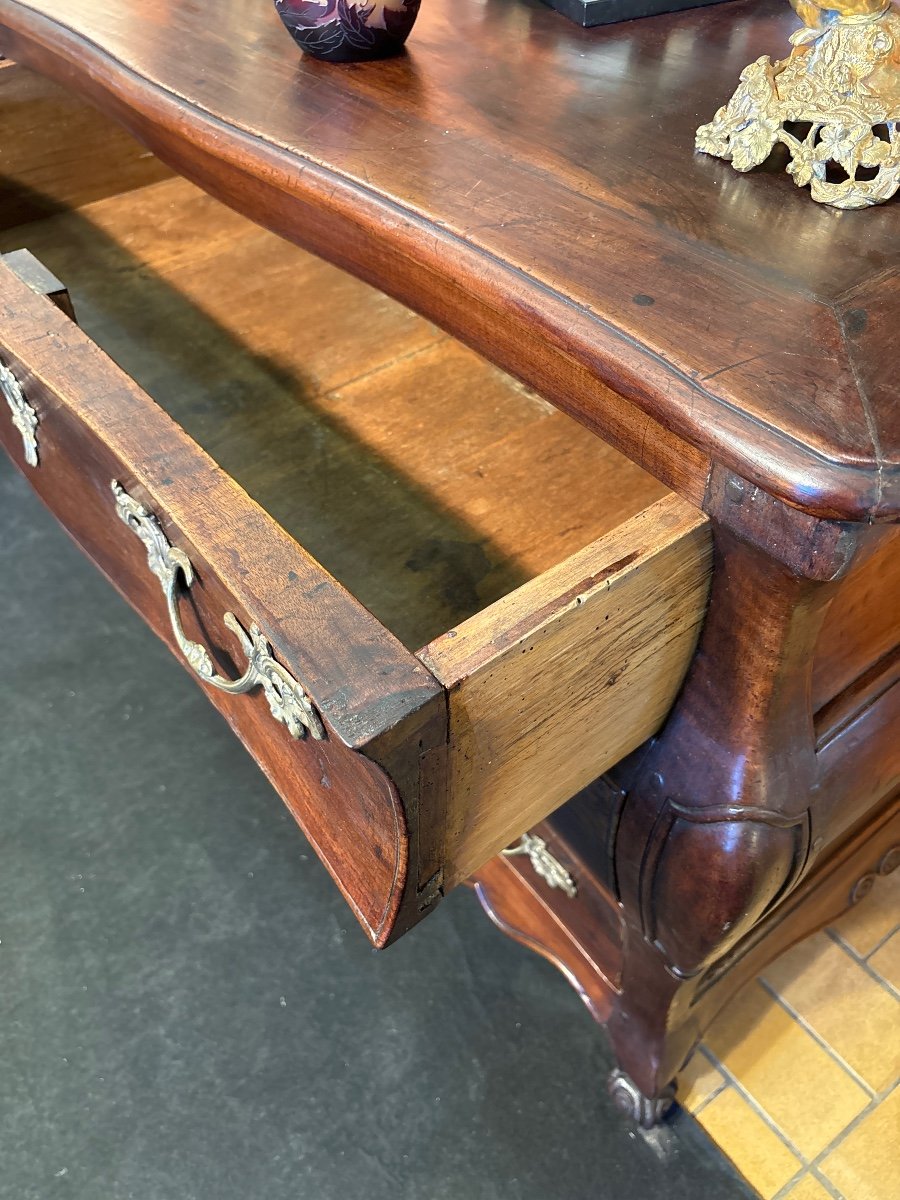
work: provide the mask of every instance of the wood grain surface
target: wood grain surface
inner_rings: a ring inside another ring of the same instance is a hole
[[[9,61],[0,79],[0,129],[3,133],[0,154],[0,228],[12,226],[160,180],[172,174],[154,155],[93,107],[45,77]]]
[[[853,574],[840,591],[829,609],[817,646],[812,678],[813,706],[815,711],[821,710],[873,666],[900,648],[900,529],[885,532],[869,558]]]
[[[81,326],[273,517],[411,649],[415,649],[591,543],[665,494],[665,487],[570,418],[413,313],[359,281],[241,218],[182,179],[174,179],[0,234],[0,251],[26,245],[69,286]]]
[[[616,971],[627,943],[609,944],[607,931],[614,925],[620,911],[604,882],[602,855],[585,855],[586,836],[580,839],[572,859],[572,843],[565,837],[571,810],[590,806],[595,797],[590,792],[576,798],[536,829],[572,871],[579,891],[574,901],[545,886],[524,857],[494,859],[478,872],[475,891],[491,919],[502,931],[554,963],[576,989],[596,1020],[605,1023],[620,995]],[[886,886],[877,873],[887,854],[900,842],[900,796],[893,797],[860,829],[842,843],[815,874],[806,879],[751,935],[701,995],[689,1014],[695,1040],[700,1038],[722,1007],[771,961],[793,944],[833,921],[853,905],[854,888],[864,876],[873,878],[875,887]]]
[[[27,243],[67,280],[83,328],[116,354],[124,375],[71,324],[50,324],[10,273],[0,342],[37,399],[49,461],[29,477],[53,511],[159,633],[168,638],[162,597],[125,530],[110,539],[110,477],[130,482],[196,564],[200,582],[192,589],[199,639],[229,655],[221,617],[231,607],[257,621],[323,713],[334,739],[293,746],[260,705],[211,694],[281,793],[375,942],[383,945],[414,923],[447,891],[659,726],[684,674],[705,608],[709,568],[707,519],[586,429],[397,303],[236,215],[183,180],[173,179],[7,231],[0,245]],[[439,635],[420,659],[440,663],[440,679],[404,652],[394,634],[413,646]]]
[[[279,787],[377,945],[396,938],[473,869],[496,920],[562,965],[610,1031],[618,1060],[648,1097],[659,1096],[715,1009],[752,967],[844,906],[851,877],[877,866],[897,828],[893,802],[899,780],[896,538],[868,526],[900,516],[896,205],[857,215],[817,210],[775,164],[744,177],[691,151],[693,129],[726,98],[746,61],[784,47],[793,19],[777,0],[736,4],[581,32],[530,1],[430,0],[405,57],[343,72],[298,57],[268,6],[223,0],[212,24],[203,6],[147,0],[138,12],[124,0],[0,0],[0,48],[93,100],[186,177],[271,232],[253,228],[180,180],[161,183],[4,233],[35,248],[72,287],[80,317],[173,418],[7,279],[0,290],[0,313],[61,463],[37,489],[159,632],[166,633],[153,580],[139,580],[141,549],[104,541],[101,479],[121,472],[198,560],[201,579],[185,620],[228,657],[221,611],[263,615],[278,654],[308,686],[335,736],[322,746],[270,738],[264,705],[216,701]],[[576,821],[559,812],[539,828],[583,887],[570,911],[517,860],[484,860],[646,737]],[[710,541],[716,542],[711,608],[685,678],[707,601]],[[273,232],[349,270],[357,281],[277,241]]]
[[[144,0],[138,16],[129,1],[0,0],[0,50],[95,99],[174,167],[253,218],[380,285],[522,378],[692,501],[700,503],[711,459],[811,513],[853,519],[895,519],[900,509],[900,425],[896,401],[896,205],[855,215],[817,209],[776,164],[742,178],[725,163],[693,154],[693,132],[732,92],[741,68],[764,52],[781,53],[797,20],[780,0],[745,1],[584,31],[530,0],[515,3],[433,0],[424,8],[406,56],[345,70],[301,58],[269,5],[222,0],[212,22],[206,7],[173,0]]]
[[[224,612],[233,610],[245,629],[256,621],[283,664],[303,686],[326,723],[326,740],[294,740],[272,717],[262,692],[232,697],[206,687],[206,691],[281,794],[375,943],[382,943],[395,933],[408,905],[415,913],[418,882],[418,827],[412,840],[396,781],[417,783],[420,754],[445,738],[445,702],[441,687],[413,656],[228,477],[57,308],[0,263],[0,350],[38,415],[39,466],[25,465],[22,443],[4,404],[0,413],[0,442],[73,537],[179,658],[159,581],[149,570],[145,546],[117,517],[110,484],[113,478],[159,519],[167,539],[187,553],[198,577],[179,607],[187,636],[209,648],[220,672],[235,678],[242,670],[234,636],[223,624]],[[139,672],[141,665],[123,661],[122,672]],[[425,851],[433,831],[425,819]],[[161,769],[165,770],[164,746],[159,748]]]
[[[673,703],[689,663],[706,608],[712,555],[708,521],[682,500],[670,495],[618,527],[615,531],[431,643],[420,657],[450,692],[449,826],[455,833],[455,866],[460,882],[500,849],[513,812],[531,826],[657,732]]]

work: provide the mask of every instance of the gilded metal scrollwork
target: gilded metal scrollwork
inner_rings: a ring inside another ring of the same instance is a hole
[[[149,570],[159,579],[166,600],[174,636],[181,652],[195,673],[214,688],[232,695],[243,694],[262,686],[273,717],[287,728],[292,737],[299,740],[308,734],[317,741],[325,738],[324,726],[303,688],[283,666],[274,659],[269,643],[254,623],[247,632],[230,611],[224,614],[224,623],[238,638],[248,662],[247,669],[238,680],[230,680],[217,674],[211,657],[203,646],[187,638],[182,627],[177,604],[179,577],[189,589],[195,579],[193,567],[186,553],[169,543],[157,519],[127,493],[118,482],[112,481],[112,487],[118,516],[145,545]]]
[[[732,99],[696,132],[696,149],[730,161],[742,173],[762,164],[779,141],[787,147],[790,159],[786,169],[798,186],[810,185],[812,199],[842,209],[856,209],[884,202],[900,188],[900,13],[890,0],[790,0],[805,25],[791,36],[793,51],[787,59],[773,63],[767,55],[746,67]]]
[[[0,389],[9,406],[12,416],[12,423],[21,435],[24,447],[25,459],[28,465],[35,467],[39,465],[38,446],[36,433],[39,422],[36,412],[26,400],[21,386],[12,371],[0,362]]]
[[[552,888],[562,890],[567,897],[571,899],[577,895],[577,886],[571,875],[551,853],[543,839],[530,833],[525,833],[516,846],[505,849],[501,853],[506,857],[527,856],[535,872]]]

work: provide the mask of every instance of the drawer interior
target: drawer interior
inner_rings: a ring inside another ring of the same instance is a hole
[[[329,723],[327,740],[290,742],[264,713],[265,704],[211,696],[278,789],[377,945],[392,941],[453,887],[659,729],[682,683],[705,611],[712,555],[704,516],[593,434],[419,316],[345,273],[285,243],[169,173],[102,117],[14,67],[0,69],[0,108],[13,110],[21,131],[35,126],[35,105],[56,104],[60,118],[35,137],[14,135],[0,168],[0,193],[16,200],[0,210],[0,253],[26,247],[68,286],[83,333],[60,324],[53,344],[31,337],[31,321],[44,322],[30,294],[5,303],[19,357],[53,412],[43,435],[53,469],[36,473],[34,484],[85,549],[164,638],[158,594],[139,552],[105,536],[110,478],[132,478],[206,567],[183,610],[196,635],[216,649],[230,645],[220,615],[234,605],[250,619],[266,613],[264,632]],[[214,527],[198,524],[192,488],[168,488],[177,479],[197,478],[197,496],[216,495]],[[92,367],[71,378],[56,350],[72,347]],[[97,342],[132,378],[121,375],[87,340]],[[298,568],[275,578],[268,564],[285,561]],[[326,586],[328,604],[301,602]]]
[[[0,108],[3,134],[0,152],[0,227],[17,225],[170,177],[171,172],[150,152],[116,124],[51,80],[7,59],[0,59]]]
[[[181,179],[170,179],[2,232],[0,250],[25,246],[69,286],[79,323],[230,475],[413,651],[608,532],[667,493],[662,485],[572,420],[427,322],[379,292],[248,222]]]

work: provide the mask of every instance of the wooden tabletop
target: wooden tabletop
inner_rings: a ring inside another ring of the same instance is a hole
[[[525,380],[689,498],[701,502],[711,462],[718,462],[807,511],[854,520],[897,520],[900,513],[900,420],[895,353],[898,347],[900,214],[896,203],[861,212],[837,212],[813,204],[777,164],[742,177],[723,162],[693,153],[693,132],[732,92],[741,69],[764,52],[780,57],[798,20],[783,0],[747,0],[585,31],[533,0],[425,0],[405,56],[362,66],[330,66],[301,57],[267,0],[65,0],[0,0],[0,50],[80,90],[123,121],[167,162],[239,210],[396,295]]]

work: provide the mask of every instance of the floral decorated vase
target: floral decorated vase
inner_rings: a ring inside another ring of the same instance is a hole
[[[354,0],[275,0],[276,7],[284,24],[303,51],[319,59],[334,62],[359,62],[388,57],[401,51],[418,13],[420,0],[371,0],[367,3]]]

